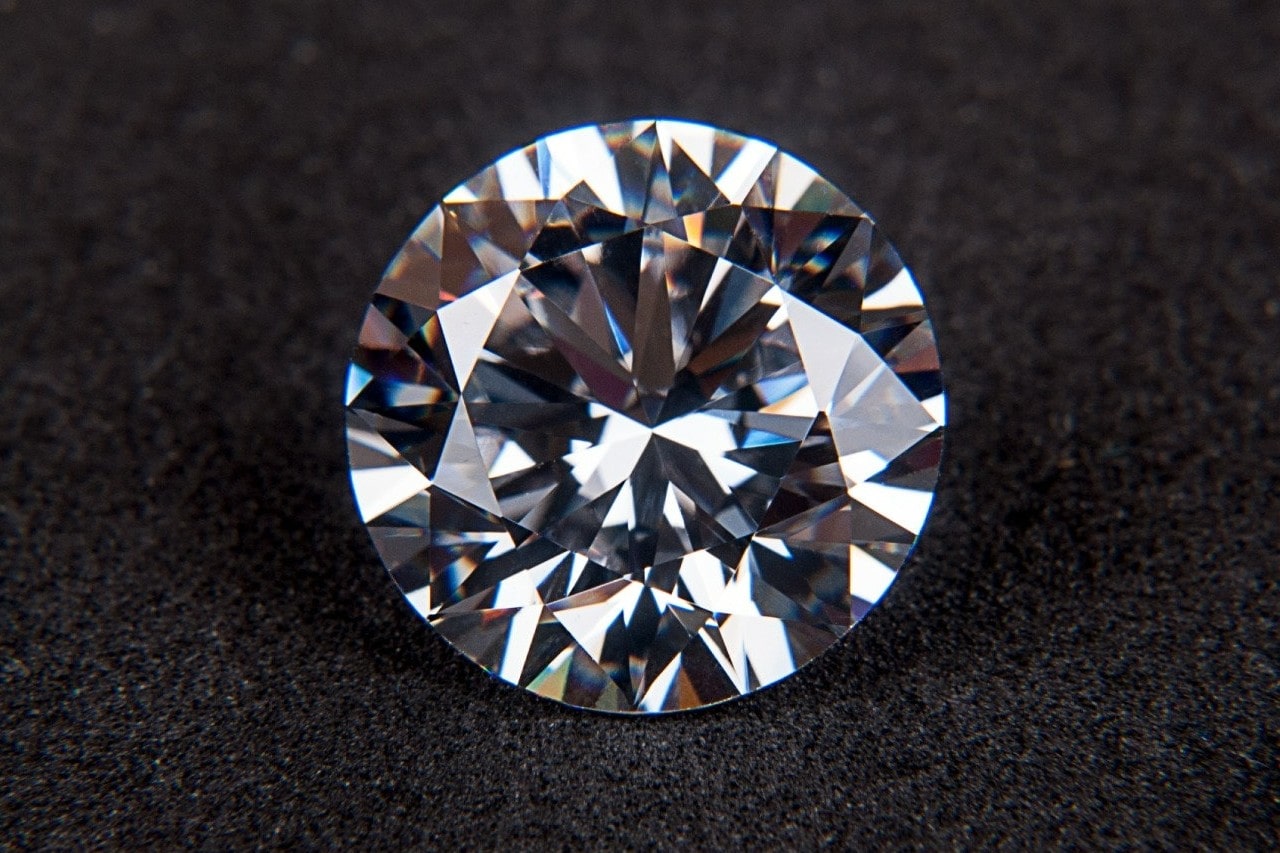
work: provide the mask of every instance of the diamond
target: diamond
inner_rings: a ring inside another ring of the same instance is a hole
[[[766,142],[687,121],[649,120],[572,128],[513,151],[450,192],[425,218],[389,266],[367,309],[347,378],[347,432],[355,500],[384,564],[413,607],[462,654],[505,681],[571,705],[610,712],[655,713],[700,707],[740,696],[785,677],[835,643],[882,597],[917,541],[932,500],[943,442],[944,404],[937,349],[921,296],[909,272],[869,216],[808,166]]]

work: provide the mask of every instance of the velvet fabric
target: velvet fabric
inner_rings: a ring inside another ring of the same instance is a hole
[[[1277,823],[1277,576],[1280,563],[1280,10],[1274,2],[647,2],[117,2],[0,0],[0,803],[0,842],[35,847],[655,848],[1271,847]],[[346,481],[340,385],[361,312],[385,262],[438,196],[499,154],[559,127],[650,114],[690,118],[768,138],[813,164],[876,215],[927,291],[944,359],[953,429],[934,513],[917,553],[881,605],[838,647],[791,679],[742,701],[673,717],[629,720],[575,711],[497,683],[453,652],[414,615],[387,578],[355,514]]]

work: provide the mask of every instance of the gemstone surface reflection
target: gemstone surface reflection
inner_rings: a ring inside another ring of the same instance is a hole
[[[880,599],[911,551],[930,508],[941,455],[945,406],[935,340],[916,283],[868,215],[811,168],[768,143],[694,123],[646,120],[571,129],[512,152],[453,190],[428,214],[389,266],[365,314],[346,389],[351,478],[360,514],[385,565],[414,608],[459,651],[503,680],[571,705],[613,712],[652,713],[693,708],[737,697],[785,677],[835,643]]]

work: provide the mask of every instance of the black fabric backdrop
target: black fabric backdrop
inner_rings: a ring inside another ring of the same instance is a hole
[[[1280,9],[1274,3],[718,2],[683,3],[91,2],[0,0],[0,480],[3,839],[20,846],[252,845],[499,847],[1033,847],[1042,845],[1267,847],[1277,842],[1277,570],[1280,548]],[[931,296],[951,393],[951,451],[926,539],[890,595],[847,641],[796,677],[744,701],[674,718],[622,719],[575,712],[491,681],[419,622],[386,578],[353,511],[345,476],[339,385],[361,309],[384,263],[439,194],[498,154],[563,125],[652,114],[691,117],[770,138],[813,163],[876,214]]]

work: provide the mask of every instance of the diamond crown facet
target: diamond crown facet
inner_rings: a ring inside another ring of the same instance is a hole
[[[448,194],[426,217],[390,265],[367,310],[346,382],[351,475],[359,511],[387,568],[414,608],[462,653],[506,681],[572,705],[616,712],[659,712],[697,707],[739,696],[784,677],[833,644],[879,600],[912,549],[931,505],[942,446],[945,407],[936,344],[917,284],[868,215],[807,165],[759,140],[688,122],[650,120],[581,127],[551,135],[505,156]]]

